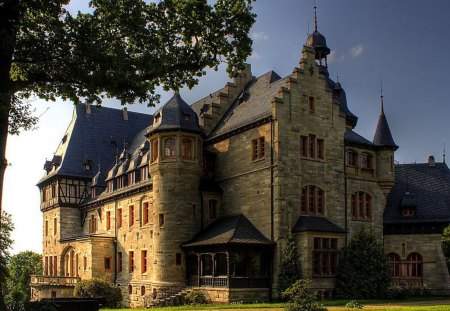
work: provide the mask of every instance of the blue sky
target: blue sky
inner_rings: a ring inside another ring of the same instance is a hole
[[[442,161],[443,145],[450,151],[450,100],[447,92],[450,87],[450,63],[448,55],[450,48],[450,1],[444,0],[425,1],[421,0],[318,0],[318,29],[326,38],[332,53],[329,58],[330,77],[335,79],[337,75],[346,91],[349,109],[360,118],[355,131],[372,141],[379,113],[380,80],[382,79],[385,110],[394,140],[400,147],[395,156],[399,163],[425,162],[429,155],[434,155],[437,161]],[[72,115],[72,104],[68,102],[46,102],[36,99],[30,99],[38,115],[42,115],[37,129],[8,139],[7,158],[11,164],[6,172],[3,206],[6,211],[12,213],[16,228],[13,234],[15,240],[14,253],[28,249],[42,252],[42,215],[39,209],[39,192],[35,185],[44,173],[43,166],[46,158],[51,158],[69,123]],[[254,12],[258,15],[251,33],[254,43],[254,53],[247,61],[252,64],[253,75],[258,76],[272,69],[282,76],[288,75],[299,62],[301,48],[306,40],[308,29],[313,30],[313,0],[257,0],[254,4]],[[189,104],[221,87],[228,79],[223,68],[217,72],[211,71],[192,91],[184,90],[180,93]],[[87,0],[72,0],[69,9],[74,12],[87,9]],[[144,105],[135,105],[128,108],[133,111],[152,113],[155,108],[148,108]],[[119,107],[117,101],[105,101],[106,106]],[[163,94],[162,103],[172,95]]]

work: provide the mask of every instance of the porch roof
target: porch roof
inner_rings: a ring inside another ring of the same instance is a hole
[[[292,231],[296,232],[312,231],[319,232],[345,233],[345,230],[341,228],[324,217],[308,216],[300,216]]]
[[[238,215],[226,216],[218,219],[197,234],[192,240],[185,243],[182,247],[192,247],[216,245],[231,244],[244,245],[242,244],[263,245],[270,245],[275,244],[267,238],[244,216],[245,215],[240,214]]]

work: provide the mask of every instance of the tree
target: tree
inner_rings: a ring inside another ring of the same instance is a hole
[[[446,258],[447,267],[450,272],[450,225],[445,228],[441,237],[441,243],[444,255]]]
[[[74,296],[82,298],[97,298],[101,297],[105,298],[106,304],[105,306],[112,308],[118,307],[122,299],[122,295],[121,291],[119,287],[108,280],[93,278],[95,279],[83,280],[77,283],[74,290]]]
[[[10,257],[10,249],[12,245],[13,241],[11,238],[11,233],[14,228],[11,217],[9,214],[3,211],[2,214],[0,228],[0,232],[1,236],[0,241],[0,310],[6,310],[5,301],[5,296],[7,293],[7,280],[8,274],[7,265],[9,261]]]
[[[318,293],[315,290],[311,289],[311,280],[300,279],[295,282],[287,289],[282,293],[283,297],[289,301],[285,308],[286,311],[326,311],[327,309],[317,302]]]
[[[42,255],[30,251],[25,251],[12,256],[8,264],[8,271],[9,275],[7,281],[8,294],[6,296],[6,301],[10,303],[16,303],[20,307],[24,306],[30,299],[30,292],[31,290],[29,284],[31,275],[42,275]]]
[[[345,251],[343,259],[340,261],[336,278],[336,295],[341,298],[352,299],[358,299],[381,298],[385,296],[390,283],[390,271],[386,259],[382,245],[378,241],[372,229],[366,228],[361,228],[353,237]]]
[[[73,17],[65,8],[70,0],[1,0],[0,6],[0,203],[2,194],[4,172],[7,164],[5,153],[8,131],[16,135],[21,128],[30,128],[37,120],[31,116],[26,100],[32,95],[47,100],[54,100],[58,97],[78,103],[82,101],[100,104],[105,96],[119,99],[123,105],[136,102],[152,104],[159,99],[154,89],[161,84],[165,89],[179,89],[182,85],[194,86],[205,73],[204,67],[217,68],[219,64],[226,61],[228,65],[227,70],[231,75],[235,75],[251,52],[251,39],[247,36],[256,16],[251,13],[251,0],[217,0],[214,5],[209,5],[206,0],[162,0],[157,3],[147,3],[143,0],[90,0],[93,13],[80,13]]]
[[[286,242],[282,249],[282,256],[280,266],[280,271],[278,275],[278,283],[277,287],[280,297],[282,293],[298,280],[302,278],[302,273],[296,241],[295,236],[290,232],[287,237]]]

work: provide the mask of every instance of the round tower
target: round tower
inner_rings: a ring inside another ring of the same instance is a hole
[[[147,138],[150,144],[150,159],[149,170],[153,184],[153,232],[152,277],[153,291],[175,291],[180,287],[184,286],[186,274],[185,269],[185,260],[181,244],[191,239],[200,229],[200,201],[199,184],[202,173],[201,158],[203,141],[197,115],[187,103],[181,98],[179,94],[175,94],[161,109],[154,114],[153,124],[147,132]]]
[[[380,114],[376,131],[374,136],[373,143],[379,147],[377,154],[376,169],[378,182],[385,196],[387,196],[392,188],[395,184],[394,163],[394,153],[398,148],[393,139],[384,111],[383,97],[381,94]]]

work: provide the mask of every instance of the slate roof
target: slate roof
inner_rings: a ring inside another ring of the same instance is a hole
[[[238,215],[226,216],[219,219],[212,223],[203,230],[193,239],[182,246],[185,247],[192,247],[229,244],[241,245],[245,244],[256,245],[271,245],[274,243],[267,239],[244,215],[240,214]]]
[[[150,115],[132,112],[128,112],[128,120],[124,120],[123,114],[122,110],[103,107],[90,106],[91,114],[86,113],[86,105],[75,105],[72,120],[65,135],[66,139],[61,142],[56,151],[54,157],[60,164],[47,175],[46,175],[37,183],[39,184],[56,175],[84,178],[93,178],[98,172],[98,165],[100,164],[101,171],[107,171],[115,162],[115,158],[117,153],[117,149],[122,147],[125,142],[131,142],[135,136],[152,122],[153,117]],[[87,159],[92,161],[92,170],[88,171],[84,170],[82,163]]]
[[[383,104],[382,100],[381,103],[381,111],[378,122],[376,130],[373,141],[374,144],[385,147],[394,148],[395,150],[399,148],[398,147],[395,143],[392,136],[386,117],[384,113]]]
[[[345,230],[336,225],[330,221],[323,217],[307,216],[300,216],[292,231],[295,232],[302,232],[307,231],[322,232],[341,233],[345,233]]]
[[[387,224],[445,222],[450,222],[450,171],[445,163],[435,163],[435,166],[431,166],[427,163],[421,163],[419,164],[400,164],[395,166],[396,183],[387,198],[387,204],[384,215],[384,223]],[[405,217],[401,215],[401,205],[406,206],[415,206],[417,215]]]
[[[350,129],[346,129],[344,136],[345,143],[349,145],[354,145],[373,148],[378,147],[362,136]]]
[[[273,71],[269,71],[269,72],[259,77],[252,80],[242,93],[235,101],[208,138],[211,139],[227,133],[249,124],[265,118],[272,114],[272,99],[277,93],[286,80],[281,78],[278,74]]]
[[[333,101],[337,102],[339,105],[340,113],[341,113],[346,116],[346,120],[347,124],[351,126],[352,128],[356,127],[358,119],[358,117],[352,113],[348,107],[345,90],[344,90],[341,85],[339,81],[335,82],[328,78],[327,81],[329,86],[333,91]]]
[[[199,125],[198,117],[194,110],[184,101],[178,93],[177,93],[167,102],[153,115],[157,118],[160,116],[160,123],[154,123],[148,130],[148,134],[154,133],[159,131],[174,130],[183,130],[193,132],[201,132]]]

